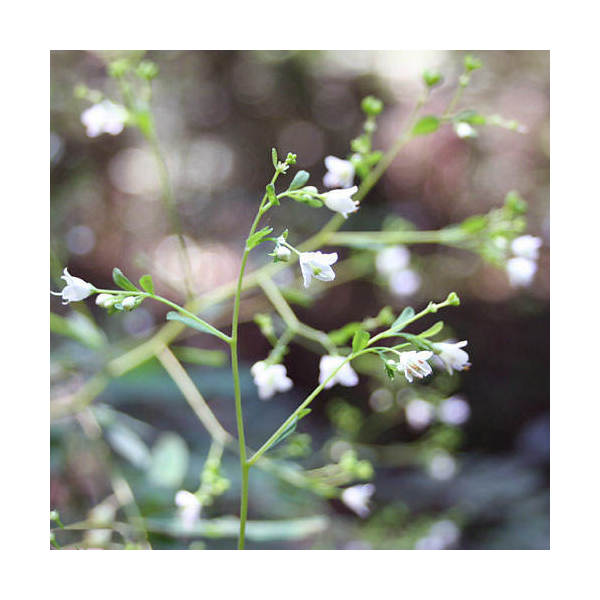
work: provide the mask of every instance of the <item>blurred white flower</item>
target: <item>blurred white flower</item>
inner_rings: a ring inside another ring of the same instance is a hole
[[[336,277],[331,265],[337,261],[338,257],[337,253],[333,253],[325,254],[318,251],[316,252],[304,252],[300,254],[299,260],[305,287],[309,287],[311,281],[311,277],[324,281],[332,281]]]
[[[339,369],[339,370],[332,379],[325,384],[324,389],[329,389],[338,383],[344,386],[351,387],[358,384],[359,379],[357,374],[348,362]],[[319,365],[320,372],[319,377],[319,383],[321,384],[328,379],[333,372],[344,362],[346,357],[329,355],[325,355],[321,357]]]
[[[269,365],[264,361],[259,361],[250,368],[256,385],[258,389],[259,397],[264,400],[272,397],[275,393],[287,391],[293,387],[293,382],[286,374],[286,369],[284,365],[279,364]]]
[[[529,235],[525,235],[514,239],[511,245],[511,249],[516,256],[534,261],[538,259],[539,253],[539,248],[542,246],[542,242],[541,238]]]
[[[463,341],[455,343],[450,343],[447,341],[432,344],[440,352],[438,356],[443,363],[450,375],[452,375],[454,370],[459,371],[468,370],[470,366],[468,353],[460,348],[462,348],[467,345],[468,341]]]
[[[438,417],[443,422],[452,425],[460,425],[466,422],[469,418],[471,412],[469,405],[465,400],[458,396],[453,396],[442,401],[438,408]]]
[[[88,137],[96,137],[104,133],[108,133],[112,135],[117,135],[122,132],[128,115],[127,111],[123,106],[115,104],[106,98],[101,102],[90,107],[81,114],[81,122],[86,126],[86,133]]]
[[[415,549],[422,550],[442,550],[454,545],[458,540],[460,536],[460,530],[453,521],[446,519],[434,523],[430,528],[428,533],[425,537],[421,538],[416,542]]]
[[[338,187],[345,188],[352,186],[354,178],[355,170],[353,164],[349,161],[332,156],[327,156],[324,160],[327,171],[323,179],[324,185],[330,188],[334,188]]]
[[[375,486],[369,483],[369,484],[356,485],[345,489],[342,493],[341,498],[345,505],[352,510],[359,516],[363,518],[367,517],[370,512],[368,505],[368,503],[375,490]]]
[[[434,407],[427,401],[420,399],[414,399],[407,403],[405,408],[406,422],[414,429],[422,429],[428,426],[432,422],[434,414]]]
[[[432,478],[440,480],[447,480],[452,478],[456,472],[457,469],[456,462],[452,456],[445,451],[437,451],[431,459],[427,467],[428,473]]]
[[[49,292],[54,295],[62,296],[63,304],[67,304],[74,301],[80,301],[91,295],[95,289],[93,285],[79,278],[71,276],[68,272],[66,266],[61,277],[61,278],[65,280],[66,285],[61,292]]]
[[[96,304],[104,308],[108,308],[112,306],[116,301],[116,297],[110,294],[100,293],[96,298]]]
[[[456,134],[459,138],[473,138],[478,136],[477,131],[468,123],[464,122],[454,123],[454,130]]]
[[[332,190],[322,195],[323,202],[331,210],[340,213],[347,219],[348,214],[357,211],[359,207],[359,203],[355,201],[350,197],[358,191],[357,185],[349,188]]]
[[[516,257],[508,260],[506,266],[506,268],[510,283],[514,287],[524,287],[530,285],[537,269],[537,264],[535,260],[521,257]]]
[[[190,492],[185,490],[178,490],[175,496],[175,503],[178,508],[179,516],[185,529],[191,529],[196,522],[200,517],[202,505],[196,496]]]
[[[399,361],[395,365],[399,371],[403,371],[405,376],[409,383],[413,383],[413,377],[416,377],[420,379],[432,373],[432,369],[427,360],[433,356],[433,352],[429,351],[408,351],[400,353]]]
[[[389,279],[390,290],[395,294],[401,296],[409,296],[415,293],[419,288],[421,284],[421,277],[414,271],[410,269],[404,269],[392,274]]]
[[[379,273],[385,276],[389,276],[408,267],[410,260],[410,252],[405,246],[399,245],[397,246],[387,247],[377,253],[375,261],[376,268]]]

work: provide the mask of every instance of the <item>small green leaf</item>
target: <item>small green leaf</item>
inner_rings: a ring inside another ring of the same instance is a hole
[[[486,117],[480,114],[476,110],[469,109],[460,112],[453,120],[456,122],[466,122],[472,125],[485,125],[487,121]]]
[[[353,337],[352,346],[352,352],[356,353],[365,348],[371,336],[364,330],[360,329],[356,331]]]
[[[400,331],[404,327],[405,323],[414,317],[415,313],[414,309],[409,306],[403,310],[401,314],[394,322],[390,328],[394,331]]]
[[[266,187],[267,198],[272,205],[279,206],[280,204],[279,200],[276,195],[274,185],[273,183],[269,183]]]
[[[464,58],[464,62],[465,70],[468,72],[478,69],[482,67],[482,61],[476,58],[471,55],[466,55]]]
[[[428,116],[425,116],[418,121],[413,128],[412,134],[416,136],[423,135],[427,135],[436,131],[440,127],[440,122],[438,118],[429,114]]]
[[[278,162],[278,156],[276,148],[272,148],[272,160],[274,168],[277,168]]]
[[[303,170],[301,170],[296,173],[288,189],[290,191],[298,189],[302,187],[307,183],[310,176],[308,172]]]
[[[140,279],[139,282],[143,290],[149,293],[154,294],[154,286],[152,276],[149,274],[145,274],[147,275],[143,275]]]
[[[428,329],[420,334],[419,333],[419,337],[425,338],[428,337],[432,337],[438,333],[442,330],[444,325],[443,321],[438,321],[432,326]]]
[[[112,274],[114,283],[123,289],[129,291],[140,291],[122,272],[120,269],[115,267]]]
[[[246,246],[249,251],[261,243],[264,237],[268,235],[273,231],[273,227],[266,227],[251,235],[248,239],[246,245]]]
[[[226,336],[221,332],[207,323],[201,323],[191,318],[174,311],[169,311],[166,316],[166,320],[170,321],[173,320],[181,322],[191,328],[205,333],[209,333],[222,339]]]
[[[387,361],[382,355],[382,359],[384,366],[384,367],[386,374],[391,381],[395,378],[396,372],[391,368],[387,362]]]

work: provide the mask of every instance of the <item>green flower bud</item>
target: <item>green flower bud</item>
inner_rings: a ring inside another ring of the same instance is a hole
[[[110,77],[117,78],[121,78],[126,74],[129,69],[129,60],[122,58],[111,62],[108,66],[108,73]]]
[[[151,61],[146,60],[140,62],[136,69],[136,72],[138,76],[144,79],[150,80],[154,78],[158,75],[159,71],[158,67],[155,63]]]
[[[435,69],[428,69],[423,72],[422,78],[424,82],[427,87],[431,88],[437,85],[442,83],[443,79],[441,73]]]
[[[362,100],[361,104],[361,108],[366,115],[371,116],[376,116],[382,112],[383,108],[383,102],[377,98],[373,96],[367,96]]]
[[[459,306],[460,304],[460,299],[456,293],[455,292],[451,292],[448,296],[446,300],[446,303],[453,306]]]
[[[466,55],[464,59],[464,66],[466,71],[469,72],[478,69],[482,67],[482,61],[470,55]]]

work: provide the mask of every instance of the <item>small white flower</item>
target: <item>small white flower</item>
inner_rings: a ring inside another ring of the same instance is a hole
[[[432,369],[427,360],[433,356],[433,352],[429,351],[408,351],[400,353],[399,361],[395,364],[400,371],[403,371],[406,378],[409,383],[413,383],[413,377],[416,377],[420,379],[432,373]]]
[[[96,137],[104,133],[108,133],[112,135],[118,135],[123,129],[128,116],[127,111],[123,106],[115,104],[106,98],[101,102],[90,107],[81,114],[81,122],[85,125],[87,137]]]
[[[348,214],[357,211],[359,207],[359,203],[355,201],[350,197],[358,191],[357,185],[349,188],[332,190],[322,195],[323,202],[331,210],[340,213],[347,219]]]
[[[324,388],[329,389],[338,383],[344,386],[351,387],[358,384],[359,379],[357,374],[349,363],[345,363],[339,370],[325,385]],[[319,377],[319,383],[321,384],[328,379],[333,372],[345,361],[345,357],[329,355],[325,355],[320,358],[319,368],[320,372]]]
[[[100,293],[96,298],[96,304],[104,308],[110,308],[116,301],[116,297],[110,294]]]
[[[385,248],[377,253],[375,263],[377,271],[384,276],[389,276],[397,272],[407,268],[410,262],[410,252],[405,246],[399,245],[397,246],[389,247]]]
[[[524,287],[530,285],[537,269],[537,262],[528,258],[518,257],[507,260],[506,268],[510,283],[514,287]]]
[[[539,249],[542,244],[542,240],[538,237],[529,235],[525,235],[514,239],[511,245],[511,249],[516,256],[519,257],[531,260],[537,260],[539,255]]]
[[[277,392],[285,392],[292,388],[293,382],[286,374],[286,369],[284,365],[278,364],[270,365],[263,361],[259,361],[250,368],[256,385],[258,389],[259,397],[264,400],[272,397]]]
[[[473,138],[478,136],[477,132],[469,123],[463,122],[459,122],[454,125],[454,129],[456,134],[459,138]]]
[[[421,277],[414,271],[410,269],[404,269],[392,274],[389,279],[390,290],[395,294],[399,296],[409,296],[415,293],[419,288],[421,284]]]
[[[345,188],[352,186],[354,178],[355,170],[353,164],[349,161],[332,156],[327,156],[324,160],[327,171],[323,180],[324,185],[330,188],[334,188],[338,187]]]
[[[469,356],[467,352],[461,349],[462,348],[467,345],[468,341],[462,341],[455,343],[451,343],[447,342],[434,343],[434,347],[440,352],[438,356],[443,363],[450,375],[452,375],[454,370],[459,371],[468,370],[471,365],[469,362]]]
[[[375,490],[375,486],[372,484],[364,484],[360,485],[356,485],[345,489],[342,493],[341,498],[345,505],[352,510],[359,516],[363,518],[367,517],[370,512],[368,505],[368,503]]]
[[[185,529],[191,529],[200,516],[202,505],[198,499],[197,496],[186,490],[179,490],[175,496],[175,503],[178,508],[179,516]]]
[[[278,244],[274,250],[274,254],[278,261],[284,262],[288,262],[290,258],[291,254],[291,250],[285,246]]]
[[[331,265],[337,261],[338,257],[337,253],[333,253],[325,254],[318,251],[316,252],[304,252],[300,254],[299,260],[304,281],[304,286],[309,287],[312,276],[322,281],[331,281],[336,277]]]
[[[67,284],[61,292],[50,292],[54,295],[62,296],[64,305],[74,301],[80,301],[91,295],[95,289],[93,285],[79,278],[71,276],[68,272],[67,268],[65,268],[61,277]]]
[[[429,463],[427,468],[430,476],[435,479],[442,480],[447,480],[452,478],[455,474],[457,469],[456,462],[452,456],[445,451],[438,451],[432,458]]]
[[[460,536],[460,530],[452,520],[443,520],[435,523],[431,526],[427,536],[419,539],[416,543],[415,549],[424,550],[441,550],[454,545],[458,540]]]
[[[451,397],[443,401],[438,408],[438,415],[441,421],[453,425],[460,425],[466,422],[469,418],[471,410],[468,403],[457,395],[456,397]]]
[[[416,399],[409,401],[405,408],[406,419],[408,424],[414,429],[423,429],[429,425],[432,422],[434,414],[434,407],[427,401],[420,399]]]
[[[124,298],[121,303],[124,309],[129,311],[136,307],[136,298],[132,296],[131,296]]]

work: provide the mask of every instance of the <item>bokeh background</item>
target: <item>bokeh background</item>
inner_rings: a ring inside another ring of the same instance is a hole
[[[366,256],[361,277],[333,287],[319,286],[310,298],[298,294],[297,315],[305,322],[326,332],[375,314],[386,304],[398,314],[408,303],[416,308],[456,290],[463,303],[441,316],[457,339],[468,339],[472,370],[450,378],[441,373],[424,386],[422,397],[458,395],[470,405],[470,418],[458,428],[440,424],[414,428],[406,419],[406,403],[418,393],[399,383],[391,385],[369,364],[361,365],[361,384],[355,388],[336,387],[322,394],[298,431],[312,435],[312,454],[298,458],[309,469],[337,460],[349,447],[374,464],[376,490],[369,518],[361,520],[340,502],[299,490],[258,469],[252,470],[249,512],[252,521],[291,520],[288,528],[257,530],[249,548],[426,548],[434,524],[453,522],[458,531],[443,547],[474,549],[548,549],[549,545],[549,53],[532,51],[473,52],[485,65],[473,75],[460,106],[516,120],[527,128],[526,134],[482,126],[476,139],[460,139],[450,127],[411,143],[404,149],[344,229],[375,230],[404,218],[420,229],[436,229],[501,205],[508,190],[517,189],[529,204],[527,232],[545,240],[534,281],[528,289],[511,288],[505,272],[466,251],[434,245],[411,245],[411,268],[418,276],[419,287],[410,293],[395,293]],[[267,51],[163,51],[145,53],[161,70],[153,85],[156,122],[191,254],[195,288],[200,294],[236,278],[244,238],[271,171],[270,148],[298,154],[297,167],[310,171],[312,183],[322,189],[324,155],[346,156],[364,121],[359,101],[370,93],[385,102],[373,145],[384,150],[393,143],[421,91],[421,72],[426,68],[439,68],[445,83],[434,91],[426,112],[441,113],[454,91],[465,52]],[[176,244],[161,202],[160,180],[154,158],[139,131],[129,128],[117,136],[87,137],[79,115],[90,103],[75,96],[73,88],[82,83],[120,101],[116,85],[106,74],[106,65],[118,52],[51,52],[51,267],[53,289],[59,289],[62,267],[100,287],[113,287],[110,274],[115,265],[133,278],[151,272],[160,294],[182,302]],[[175,519],[174,492],[181,487],[194,490],[211,440],[159,362],[151,360],[98,390],[93,412],[102,424],[102,437],[94,439],[84,413],[52,420],[50,502],[66,524],[117,512],[112,499],[115,477],[128,481],[141,514],[157,524],[148,536],[153,548],[232,548],[236,540],[231,532],[194,537],[175,535],[169,524]],[[165,321],[163,306],[147,303],[132,313],[108,316],[90,301],[63,307],[54,297],[51,372],[53,401],[67,399],[109,361],[148,338]],[[318,346],[293,344],[285,362],[295,389],[265,402],[258,399],[248,368],[271,349],[252,319],[253,312],[270,310],[258,292],[242,305],[241,351],[248,444],[257,448],[314,386],[318,375]],[[231,375],[218,343],[196,334],[175,345],[215,351],[189,356],[185,366],[226,429],[235,432]],[[288,203],[267,216],[276,233],[289,226],[294,244],[316,232],[332,215],[326,210]],[[223,467],[232,487],[202,514],[207,518],[238,514],[237,456],[226,452]],[[116,531],[111,534],[60,532],[63,545],[123,547],[127,538]],[[441,477],[427,466],[432,444],[446,449],[452,465]],[[226,301],[204,313],[218,326],[227,327],[231,307]],[[172,452],[167,475],[155,463],[162,442]],[[298,271],[290,268],[276,282],[295,290]],[[251,269],[268,262],[263,251],[251,255]]]

